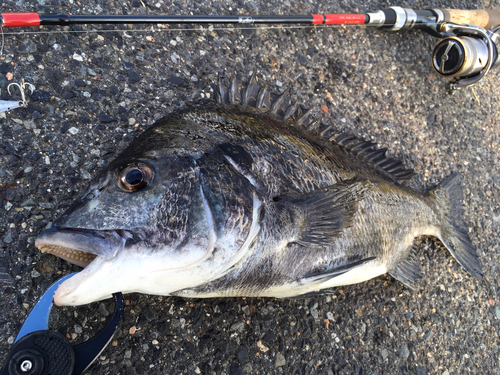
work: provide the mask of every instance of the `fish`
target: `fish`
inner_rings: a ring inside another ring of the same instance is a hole
[[[260,84],[254,74],[247,85],[241,84],[234,72],[229,79],[220,76],[214,88],[216,101],[193,105],[163,117],[139,135],[91,182],[84,193],[52,225],[37,237],[35,244],[42,252],[58,256],[84,269],[62,283],[54,295],[56,305],[81,305],[109,298],[114,292],[139,293],[190,298],[248,297],[304,298],[332,293],[335,287],[359,283],[387,273],[412,289],[423,276],[415,238],[424,235],[438,239],[470,275],[482,279],[481,265],[462,218],[462,192],[459,174],[454,173],[434,189],[421,193],[404,183],[415,176],[415,172],[371,142],[349,134],[336,132],[332,125],[319,126],[313,111],[291,100],[288,92],[277,94]]]

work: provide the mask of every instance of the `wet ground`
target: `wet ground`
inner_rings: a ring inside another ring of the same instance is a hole
[[[43,255],[32,245],[37,234],[52,223],[86,187],[92,177],[139,133],[163,116],[195,101],[214,97],[211,88],[218,74],[236,73],[245,82],[253,71],[277,93],[290,87],[294,98],[315,109],[325,123],[377,142],[419,172],[410,185],[421,190],[432,188],[454,171],[461,172],[464,188],[464,221],[479,254],[485,277],[481,282],[469,276],[437,241],[420,238],[419,253],[425,276],[414,292],[387,275],[359,285],[339,288],[330,296],[306,300],[242,298],[198,300],[132,294],[126,296],[126,308],[116,336],[87,374],[452,374],[499,374],[500,285],[499,281],[500,245],[499,167],[500,163],[499,71],[492,72],[480,85],[449,96],[444,87],[446,80],[436,77],[430,66],[430,55],[436,39],[415,30],[397,33],[361,28],[250,27],[233,29],[221,26],[115,27],[104,26],[30,29],[21,34],[7,34],[0,66],[1,99],[10,99],[5,86],[23,78],[37,86],[29,107],[0,114],[0,364],[4,360],[13,341],[35,301],[56,278],[80,269],[50,255]],[[159,1],[150,3],[109,1],[5,0],[1,12],[33,11],[43,13],[108,14],[292,14],[365,12],[397,4],[378,1],[306,2],[284,1]],[[77,343],[90,338],[110,315],[113,303],[97,303],[77,308],[54,308],[50,326]],[[499,0],[483,1],[405,1],[396,5],[417,8],[499,8]]]

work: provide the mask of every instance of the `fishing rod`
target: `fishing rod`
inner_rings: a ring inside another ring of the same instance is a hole
[[[292,16],[214,16],[186,15],[182,16],[168,15],[83,15],[20,13],[0,13],[0,28],[12,27],[63,26],[82,24],[237,24],[242,25],[265,24],[351,25],[362,25],[396,31],[403,29],[420,29],[441,40],[436,44],[432,53],[432,67],[438,75],[451,79],[447,87],[452,90],[474,85],[481,81],[491,68],[500,64],[500,60],[496,43],[500,38],[500,10],[474,10],[432,9],[416,10],[396,6],[364,14],[319,14]]]

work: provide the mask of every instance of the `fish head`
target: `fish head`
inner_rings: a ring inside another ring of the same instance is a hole
[[[219,211],[224,210],[224,204],[217,202],[217,194],[205,193],[203,171],[199,166],[202,157],[213,144],[205,139],[180,132],[180,128],[189,128],[190,124],[167,124],[156,126],[140,136],[112,162],[101,173],[89,186],[86,191],[52,226],[37,237],[35,244],[42,252],[50,253],[84,268],[81,272],[62,283],[54,297],[56,305],[80,305],[108,298],[115,292],[140,292],[152,294],[167,295],[175,291],[198,285],[216,274],[224,264],[217,261],[207,267],[206,261],[212,260],[216,240],[213,207],[219,207]],[[225,178],[219,173],[218,180]]]

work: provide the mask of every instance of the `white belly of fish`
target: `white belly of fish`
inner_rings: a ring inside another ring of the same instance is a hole
[[[321,283],[314,282],[309,285],[299,282],[278,286],[274,288],[263,291],[262,297],[263,296],[282,298],[286,298],[330,288],[347,285],[355,284],[363,282],[384,274],[387,273],[387,268],[383,264],[375,266],[369,263],[356,268],[338,276],[333,277]]]
[[[346,285],[357,284],[387,273],[387,267],[383,264],[375,265],[369,263],[356,268],[345,273],[327,280],[321,283],[316,282],[310,283],[305,283],[298,281],[277,286],[263,290],[257,294],[253,293],[245,294],[245,296],[252,297],[264,297],[287,298],[291,298],[305,294],[321,290]],[[210,291],[212,292],[203,292],[186,295],[186,297],[201,298],[211,298],[239,296],[242,292],[235,293],[229,292]]]

